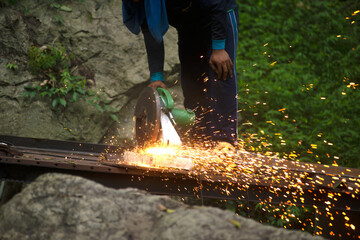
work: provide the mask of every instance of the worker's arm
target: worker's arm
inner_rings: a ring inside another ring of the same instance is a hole
[[[159,43],[156,40],[151,34],[145,20],[145,22],[141,27],[145,42],[146,50],[148,59],[148,63],[150,72],[150,80],[151,82],[149,86],[153,87],[154,88],[161,87],[166,88],[165,84],[164,83],[163,68],[164,64],[164,45],[163,41]]]
[[[227,0],[203,0],[203,4],[210,10],[212,24],[211,25],[212,48],[212,52],[209,63],[214,72],[216,73],[219,79],[227,80],[227,76],[232,77],[233,75],[233,64],[228,54],[225,50],[226,32],[226,28],[227,8]]]

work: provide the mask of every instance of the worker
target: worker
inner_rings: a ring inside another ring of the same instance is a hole
[[[236,51],[238,32],[238,14],[236,0],[123,0],[123,17],[124,23],[133,33],[138,34],[141,30],[143,34],[147,53],[150,73],[150,86],[154,88],[165,87],[163,70],[164,62],[164,47],[163,36],[168,29],[169,24],[176,28],[178,33],[178,40],[179,56],[181,67],[181,84],[183,91],[185,108],[192,109],[196,115],[195,127],[189,132],[193,139],[199,139],[212,143],[237,145],[237,83],[235,67]]]

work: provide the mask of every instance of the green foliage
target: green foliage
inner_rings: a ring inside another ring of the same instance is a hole
[[[63,4],[64,1],[49,0],[45,0],[49,3],[50,3],[50,7],[56,9],[56,13],[54,16],[54,21],[60,25],[64,25],[64,20],[63,15],[59,12],[64,12],[68,13],[72,12],[72,8],[71,8],[68,6]],[[84,0],[78,0],[79,2],[83,3],[86,1]]]
[[[17,70],[18,69],[18,65],[17,65],[14,63],[8,63],[6,66],[7,68],[13,70]]]
[[[284,204],[257,203],[253,202],[224,200],[206,199],[181,198],[186,204],[195,205],[201,205],[217,207],[223,209],[228,210],[232,212],[242,216],[251,218],[256,220],[262,223],[277,227],[280,227],[288,229],[295,229],[309,232],[313,233],[314,229],[315,215],[315,209],[301,206],[292,206]]]
[[[50,47],[46,46],[39,48],[34,46],[30,47],[29,51],[29,55],[30,61],[29,63],[33,74],[45,73],[46,74],[60,73],[62,69],[68,70],[70,61],[67,54],[66,50],[60,43],[56,43],[55,45]]]
[[[60,25],[64,25],[64,20],[62,16],[60,15],[55,15],[55,22],[59,23]]]
[[[314,230],[314,222],[315,210],[312,208],[293,206],[278,204],[251,203],[247,206],[248,210],[248,217],[253,218],[262,223],[263,223],[278,227],[282,227],[288,229],[300,229],[312,233]],[[251,205],[251,210],[249,209]]]
[[[74,102],[81,98],[86,98],[88,103],[92,105],[102,113],[107,112],[114,121],[119,121],[115,114],[118,110],[109,106],[110,102],[103,100],[104,96],[96,93],[92,90],[86,89],[86,79],[81,76],[73,76],[70,70],[71,60],[65,48],[59,43],[54,44],[56,45],[39,47],[32,46],[29,51],[30,64],[31,72],[44,81],[39,84],[25,87],[24,97],[29,97],[32,99],[38,96],[50,99],[53,108],[61,107],[61,106],[65,108],[69,103]]]
[[[286,157],[308,162],[319,162],[332,165],[335,161],[340,165],[352,167],[360,167],[360,149],[358,145],[360,141],[360,94],[358,85],[360,81],[360,33],[359,29],[360,14],[353,14],[360,8],[360,4],[357,0],[341,1],[329,1],[291,0],[287,1],[255,0],[239,1],[239,39],[237,65],[239,84],[239,104],[244,121],[239,129],[248,150],[279,153],[279,157]]]

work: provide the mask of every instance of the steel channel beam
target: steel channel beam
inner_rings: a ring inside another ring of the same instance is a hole
[[[28,182],[45,173],[64,173],[83,177],[97,182],[111,188],[119,188],[132,187],[144,190],[155,194],[185,196],[203,198],[210,198],[256,202],[291,204],[306,206],[316,206],[318,210],[316,216],[317,220],[315,232],[331,239],[356,239],[357,233],[350,235],[351,231],[345,228],[343,214],[349,216],[353,223],[358,229],[360,220],[360,197],[358,189],[360,174],[360,170],[306,163],[287,161],[280,162],[270,158],[264,157],[264,166],[280,168],[279,174],[286,173],[296,177],[301,173],[305,173],[312,178],[324,179],[323,183],[317,184],[304,182],[304,189],[290,188],[286,181],[280,182],[264,181],[260,180],[242,179],[240,173],[236,181],[219,176],[213,176],[191,175],[188,171],[176,170],[153,169],[133,166],[115,166],[101,164],[96,160],[100,153],[106,152],[120,152],[130,146],[123,147],[53,140],[35,139],[7,136],[0,136],[0,141],[10,142],[15,145],[15,150],[22,152],[29,152],[28,157],[37,152],[38,157],[28,158],[21,156],[4,156],[0,153],[0,178]],[[329,213],[335,218],[332,223],[334,227],[329,228]],[[336,182],[332,181],[334,176],[340,179]],[[335,196],[330,200],[331,195]],[[339,183],[344,185],[339,187]],[[259,155],[251,154],[258,157]]]
[[[193,176],[186,171],[157,169],[131,166],[112,166],[101,164],[93,158],[88,161],[87,156],[93,155],[97,156],[104,151],[118,151],[125,148],[114,146],[52,140],[36,139],[7,136],[0,136],[0,141],[9,142],[20,148],[37,149],[43,149],[45,155],[59,154],[59,158],[69,156],[68,160],[36,159],[27,158],[20,156],[0,156],[0,177],[5,178],[30,182],[43,173],[52,172],[61,172],[86,177],[113,188],[134,187],[158,194],[165,194],[203,197],[234,200],[259,201],[275,203],[282,203],[291,202],[298,205],[327,207],[326,200],[329,193],[342,193],[341,197],[337,197],[337,201],[332,201],[330,206],[334,209],[359,211],[359,193],[347,193],[347,189],[333,189],[322,186],[310,185],[300,191],[294,188],[289,188],[286,182],[257,181],[245,180],[239,175],[236,182],[220,176],[209,179],[205,176]],[[294,170],[285,170],[294,172],[305,169],[300,163],[287,161],[288,167]],[[320,172],[311,172],[311,174],[323,174],[324,169],[330,169],[313,163],[309,165],[314,169],[318,168]],[[331,172],[344,174],[347,170],[342,168],[337,171],[332,167]],[[279,164],[272,159],[268,158],[269,165]],[[358,169],[351,169],[357,174]],[[72,162],[71,158],[78,158]]]
[[[120,149],[128,149],[132,147],[131,145],[124,145],[118,146],[103,144],[96,144],[80,142],[71,141],[55,140],[44,139],[21,137],[5,135],[0,135],[0,142],[4,142],[16,146],[27,147],[32,148],[43,149],[60,150],[76,152],[97,153],[102,153],[106,151],[117,151]]]
[[[30,165],[10,164],[0,162],[0,178],[6,179],[23,181],[28,183],[34,181],[39,176],[46,173],[64,173],[83,177],[97,182],[105,186],[118,189],[121,188],[132,187],[148,191],[155,194],[189,196],[196,196],[193,192],[193,190],[200,185],[196,179],[182,178],[177,175],[174,177],[160,177],[158,173],[153,173],[147,176],[145,171],[128,171],[124,169],[123,173],[111,171],[106,172],[104,171],[79,170],[78,168],[59,168]]]
[[[259,201],[271,203],[283,203],[290,202],[297,205],[312,206],[327,206],[323,200],[326,199],[329,192],[336,192],[335,190],[327,189],[304,189],[300,192],[296,189],[278,186],[274,187],[257,184],[250,184],[246,185],[246,182],[241,182],[233,183],[220,179],[216,181],[209,181],[203,176],[191,176],[185,171],[173,171],[171,172],[158,169],[119,167],[100,165],[97,162],[81,160],[75,163],[61,162],[28,159],[24,158],[15,158],[7,156],[0,156],[0,177],[6,179],[19,180],[27,182],[31,182],[37,177],[42,174],[50,172],[64,173],[81,176],[95,181],[109,187],[116,188],[133,187],[141,189],[157,194],[175,195],[184,196],[194,196],[206,198],[213,198],[233,200],[241,200],[259,202]],[[350,209],[354,211],[360,211],[359,206],[359,195],[348,194],[341,192],[342,196],[335,202],[331,202],[333,209],[344,210]]]

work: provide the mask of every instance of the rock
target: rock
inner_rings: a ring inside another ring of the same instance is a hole
[[[134,106],[140,93],[147,84],[149,75],[145,48],[141,34],[133,35],[122,23],[121,1],[66,1],[56,5],[51,1],[33,0],[35,1],[17,1],[12,4],[4,3],[0,10],[0,121],[5,124],[0,124],[0,134],[31,137],[92,142],[109,142],[110,138],[119,141],[123,139],[131,140],[133,136],[134,123],[133,118]],[[103,114],[84,101],[80,101],[65,108],[53,109],[50,100],[38,99],[34,101],[21,97],[25,86],[31,83],[40,83],[45,79],[36,79],[29,71],[28,49],[33,45],[40,47],[53,44],[58,41],[76,56],[77,69],[76,73],[87,78],[87,85],[103,93],[105,98],[111,102],[111,106],[120,110],[117,115],[121,123],[115,123],[107,114]],[[169,80],[170,88],[179,78],[179,63],[177,55],[177,35],[175,29],[170,29],[165,38],[166,55],[165,70]],[[175,84],[175,90],[181,98],[176,100],[179,104],[183,103],[179,84]],[[18,65],[18,69],[15,71],[6,67],[9,62]]]
[[[215,239],[246,239],[261,240],[270,239],[274,240],[281,239],[293,240],[322,239],[303,232],[286,230],[263,225],[253,220],[238,216],[229,211],[219,209],[211,207],[192,207],[164,196],[154,196],[142,191],[130,188],[117,190],[108,188],[94,182],[75,176],[60,174],[46,174],[41,176],[24,188],[22,192],[13,197],[9,202],[0,207],[0,240],[17,239],[125,239],[204,239],[208,240]]]

